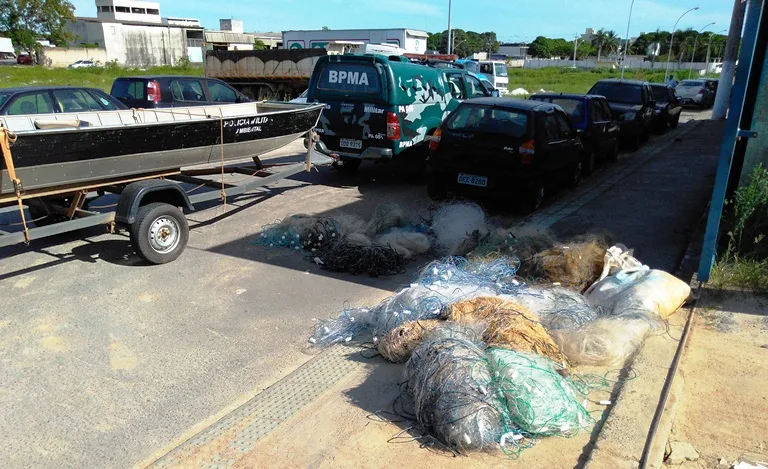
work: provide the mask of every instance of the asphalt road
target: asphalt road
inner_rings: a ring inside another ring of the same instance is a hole
[[[312,357],[303,350],[313,319],[337,312],[345,302],[358,305],[375,303],[401,284],[407,283],[416,265],[403,275],[382,279],[331,273],[322,270],[297,253],[253,245],[263,226],[295,213],[351,212],[366,216],[378,203],[393,202],[414,213],[429,206],[424,187],[383,166],[367,165],[351,181],[327,168],[284,181],[264,191],[236,200],[225,207],[216,205],[188,216],[192,230],[187,251],[175,263],[147,267],[132,254],[126,235],[103,234],[98,228],[0,251],[0,379],[1,383],[0,456],[4,467],[130,467],[229,406],[254,395]],[[629,163],[635,155],[623,155],[617,164],[600,170],[584,186],[597,185]],[[296,143],[270,156],[277,162],[300,157],[301,145]],[[562,203],[576,192],[557,193],[549,204]],[[493,213],[513,220],[520,217],[496,206]],[[707,118],[707,113],[686,113],[686,118]],[[0,223],[14,222],[13,215],[0,215]],[[642,151],[653,150],[654,141]]]

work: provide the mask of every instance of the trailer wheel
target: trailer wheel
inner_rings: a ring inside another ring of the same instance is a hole
[[[150,203],[140,208],[134,222],[130,227],[130,238],[138,254],[144,259],[153,264],[162,264],[170,262],[178,258],[184,250],[188,242],[189,232],[188,224],[184,215],[178,208],[166,203]]]

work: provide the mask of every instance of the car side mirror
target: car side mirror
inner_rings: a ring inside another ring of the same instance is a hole
[[[500,97],[500,91],[496,89],[495,89],[491,91],[491,96],[494,97]]]

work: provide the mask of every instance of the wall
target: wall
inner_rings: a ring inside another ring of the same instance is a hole
[[[102,48],[60,48],[47,48],[43,49],[44,58],[43,59],[45,65],[55,67],[65,67],[73,63],[78,60],[90,60],[97,61],[103,65],[107,60],[106,50]]]
[[[535,69],[549,67],[572,67],[574,64],[573,60],[539,59],[526,59],[524,67]],[[662,71],[666,69],[666,62],[659,62],[653,63],[640,60],[633,60],[627,59],[627,69],[654,69]],[[596,60],[579,60],[575,62],[577,68],[594,68],[598,66]],[[682,72],[687,72],[690,66],[690,62],[684,62],[680,65],[676,62],[672,62],[669,68],[671,70],[679,70]],[[706,63],[693,62],[693,75],[696,76],[698,71],[706,69]],[[610,67],[609,63],[601,61],[601,67]],[[613,66],[618,69],[618,64],[614,62]]]
[[[96,43],[101,48],[106,49],[106,61],[116,61],[121,65],[132,67],[146,67],[160,65],[176,65],[179,59],[187,56],[187,41],[185,35],[185,29],[171,26],[156,26],[115,23],[80,19],[70,24],[69,28],[75,39],[73,43],[74,47],[81,42]],[[202,49],[193,57],[202,62]]]

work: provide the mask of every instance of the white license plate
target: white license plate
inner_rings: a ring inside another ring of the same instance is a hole
[[[468,185],[480,187],[486,187],[488,183],[488,178],[486,177],[468,174],[460,173],[458,176],[458,183]]]
[[[350,139],[346,139],[342,138],[339,143],[340,147],[345,148],[356,149],[358,150],[362,149],[362,140]]]

